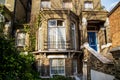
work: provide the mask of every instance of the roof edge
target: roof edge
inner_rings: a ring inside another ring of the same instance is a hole
[[[115,7],[109,12],[108,17],[120,6],[120,0]]]

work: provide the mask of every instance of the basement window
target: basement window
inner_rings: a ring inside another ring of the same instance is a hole
[[[60,75],[65,75],[65,59],[51,59],[50,62],[50,75],[57,75],[55,74]]]
[[[40,7],[43,8],[51,8],[51,4],[50,0],[41,0],[41,2]]]

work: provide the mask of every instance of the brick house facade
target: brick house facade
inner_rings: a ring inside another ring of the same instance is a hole
[[[109,43],[109,37],[105,37],[107,36],[109,31],[106,29],[110,27],[107,23],[107,16],[108,12],[102,9],[101,2],[101,0],[49,0],[13,0],[13,2],[10,2],[12,7],[9,7],[9,5],[7,5],[10,10],[14,13],[14,23],[15,23],[13,32],[16,38],[16,46],[21,49],[21,47],[23,52],[27,49],[25,47],[27,46],[31,47],[32,45],[30,46],[30,35],[24,31],[24,24],[28,24],[31,27],[35,27],[38,15],[41,19],[40,24],[35,32],[36,38],[34,45],[35,45],[35,50],[32,51],[36,59],[36,63],[37,69],[40,74],[40,76],[48,76],[52,77],[54,75],[58,75],[71,76],[77,74],[82,74],[83,61],[88,60],[88,52],[86,49],[82,48],[85,43],[88,43],[89,45],[94,51],[99,52],[103,55],[106,55],[106,49],[107,48],[103,47]],[[13,6],[13,3],[17,3],[15,4]],[[12,0],[8,0],[6,1],[10,1]]]
[[[120,31],[119,27],[120,29],[120,21],[119,23],[120,19],[119,16],[120,18],[120,6],[119,8],[120,3],[109,13],[108,17],[109,15],[110,27],[110,36],[112,43],[112,47],[116,47],[120,45],[120,36],[119,35]]]
[[[44,13],[42,17],[42,23],[37,33],[37,38],[36,43],[37,41],[36,47],[36,51],[32,53],[34,53],[35,54],[37,62],[38,70],[40,72],[40,76],[52,76],[57,74],[58,75],[70,76],[76,74],[82,74],[82,68],[83,54],[84,52],[84,56],[88,56],[81,47],[86,42],[90,44],[92,43],[94,43],[90,46],[94,49],[99,52],[102,52],[101,47],[103,45],[107,44],[106,41],[107,40],[106,37],[105,30],[103,29],[106,22],[107,14],[108,12],[102,9],[101,7],[100,0],[92,0],[94,1],[88,0],[90,1],[78,0],[73,1],[71,0],[39,0],[35,1],[33,0],[32,3],[32,8],[31,15],[32,19],[36,19],[36,14],[40,14],[38,13],[40,12]],[[91,38],[93,42],[90,42]]]

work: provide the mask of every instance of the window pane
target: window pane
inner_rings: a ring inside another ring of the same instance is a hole
[[[17,46],[24,46],[25,44],[25,40],[23,39],[18,39]]]
[[[75,28],[75,24],[73,23],[71,23],[71,36],[72,44],[72,48],[75,49],[76,41]]]
[[[49,23],[49,27],[56,27],[56,23],[57,25],[56,20],[50,20]]]
[[[66,41],[65,32],[65,28],[58,28],[58,48],[61,49],[65,49],[65,39]]]
[[[48,48],[51,49],[65,49],[66,35],[65,31],[65,27],[62,25],[64,25],[64,21],[60,20],[50,20],[48,24]]]
[[[55,49],[56,47],[56,37],[57,33],[56,32],[56,28],[49,28],[48,33],[48,47],[51,49]]]
[[[17,46],[24,46],[25,44],[25,33],[18,33],[17,38]]]
[[[93,9],[93,3],[91,2],[85,2],[85,9]]]
[[[22,39],[25,38],[25,33],[18,33],[18,39]]]
[[[41,8],[50,8],[51,6],[51,2],[49,1],[41,1]]]
[[[51,74],[64,74],[65,70],[64,72],[65,63],[64,59],[51,59]]]
[[[63,26],[63,23],[65,23],[61,20],[57,20],[57,26]]]

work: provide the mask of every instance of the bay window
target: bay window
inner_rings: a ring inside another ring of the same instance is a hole
[[[66,38],[65,34],[66,36],[65,30],[64,21],[62,20],[49,20],[48,23],[48,48],[51,49],[65,49]]]

